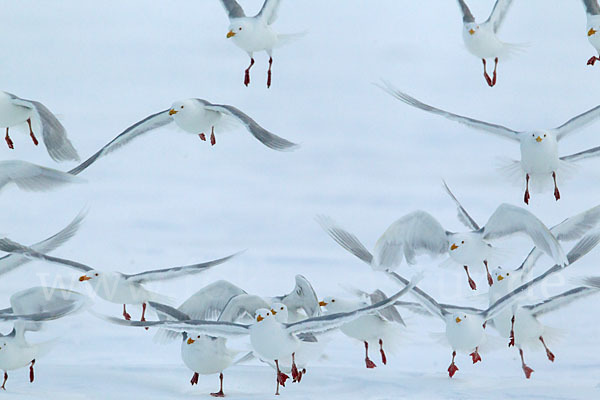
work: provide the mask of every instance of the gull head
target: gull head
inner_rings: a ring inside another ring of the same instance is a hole
[[[463,25],[466,31],[469,35],[473,35],[477,33],[479,29],[480,28],[478,24],[474,22],[471,22]]]
[[[497,268],[493,270],[491,274],[494,281],[494,283],[503,284],[505,284],[510,278],[510,272],[508,271],[503,270],[501,267],[497,267]]]
[[[255,316],[255,320],[258,324],[259,323],[266,320],[271,320],[274,316],[272,310],[268,309],[262,308],[257,310],[256,311]]]
[[[329,297],[322,298],[324,299],[318,303],[322,307],[326,307],[326,311],[332,313],[343,312],[351,310],[355,308],[360,308],[355,306],[357,304],[351,304],[351,302],[347,300],[341,299],[342,298],[327,296]]]
[[[536,144],[554,143],[556,142],[556,138],[554,134],[552,132],[548,131],[536,131],[538,132],[533,132],[527,136],[527,140],[532,144]]]
[[[466,319],[468,318],[466,314],[462,313],[456,313],[452,315],[452,320],[454,323],[459,324],[463,323],[468,320]]]
[[[190,113],[195,107],[197,102],[193,99],[187,99],[185,100],[177,101],[173,103],[169,111],[169,115],[175,119],[179,118],[184,117]]]
[[[201,335],[196,335],[196,339],[192,338],[192,336],[188,336],[187,340],[186,341],[187,345],[191,345],[196,342],[196,340],[200,339],[201,337]]]
[[[88,281],[97,280],[101,278],[103,274],[99,271],[95,270],[90,270],[83,275],[79,277],[79,281],[81,282]]]
[[[272,315],[274,315],[276,320],[281,323],[287,323],[288,321],[288,310],[286,305],[282,303],[275,303],[271,304],[271,311]]]
[[[234,37],[239,38],[244,36],[253,29],[253,24],[246,19],[238,18],[231,22],[228,32],[226,35],[227,38],[232,38]]]

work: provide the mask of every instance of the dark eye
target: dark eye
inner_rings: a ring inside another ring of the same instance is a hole
[[[462,241],[461,244],[464,244],[466,242]]]
[[[242,29],[242,27],[239,27],[239,31],[243,30]]]
[[[271,314],[268,313],[265,315],[269,316]]]
[[[331,301],[332,303],[335,302],[335,299],[332,299]]]
[[[95,272],[95,276],[98,276],[100,274],[96,273]]]
[[[505,274],[508,276],[511,274],[507,273]]]
[[[200,338],[200,335],[198,335],[197,338]]]
[[[285,307],[281,307],[280,310],[283,310],[284,308]]]
[[[544,134],[544,138],[545,137],[548,135]]]
[[[532,134],[532,137],[535,137],[535,134]]]
[[[183,109],[185,107],[183,105],[179,108]]]

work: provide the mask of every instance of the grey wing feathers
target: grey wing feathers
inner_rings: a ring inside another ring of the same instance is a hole
[[[261,18],[265,18],[267,24],[271,24],[276,21],[278,11],[281,1],[282,0],[265,0],[264,4],[258,14]]]
[[[312,317],[320,314],[320,308],[318,299],[313,287],[305,277],[301,275],[296,275],[295,280],[295,288],[289,293],[287,295],[279,296],[278,299],[281,303],[285,304],[288,309],[294,311],[301,309],[303,310],[307,317]]]
[[[582,287],[578,287],[555,296],[551,297],[540,303],[523,307],[531,311],[534,316],[538,316],[564,307],[576,300],[598,293],[598,288]]]
[[[331,237],[341,246],[348,251],[367,264],[371,265],[373,261],[373,256],[365,246],[359,241],[357,237],[338,226],[335,223],[331,218],[324,216],[317,216],[316,220],[320,225],[328,234]]]
[[[560,157],[561,161],[574,162],[588,158],[596,157],[600,155],[600,146],[598,146],[590,149],[566,156]]]
[[[445,181],[442,181],[444,188],[449,196],[450,196],[457,206],[458,218],[466,227],[470,229],[475,231],[480,229],[479,225],[476,222],[468,213],[452,192],[447,185]]]
[[[493,124],[452,113],[439,109],[421,102],[407,94],[400,91],[384,80],[382,85],[377,85],[383,90],[397,99],[409,105],[454,121],[475,129],[484,131],[498,135],[516,141],[520,141],[518,132],[501,125]]]
[[[400,314],[397,310],[393,304],[379,311],[378,314],[386,320],[390,322],[400,323],[401,325],[406,326],[406,325]],[[378,289],[369,295],[370,301],[371,299],[371,304],[375,304],[382,301],[388,299],[384,292]]]
[[[178,310],[187,314],[193,319],[202,320],[217,319],[231,298],[247,293],[243,290],[230,282],[220,280],[206,286],[187,299],[178,309]]]
[[[426,309],[432,314],[444,319],[448,312],[434,299],[425,292],[419,288],[415,286],[412,290],[413,297],[416,297],[419,302]],[[402,284],[406,285],[410,282],[408,280],[396,273],[392,271],[387,271],[387,275],[393,280]]]
[[[156,311],[162,321],[167,317],[172,318],[176,320],[189,320],[192,318],[185,313],[171,306],[151,301],[147,304],[151,307]]]
[[[244,17],[246,16],[242,8],[236,0],[221,0],[221,2],[227,12],[230,19],[233,18],[239,18]]]
[[[464,0],[458,0],[459,7],[461,8],[461,11],[463,15],[463,23],[468,23],[475,22],[475,20],[468,6],[465,2]]]
[[[572,118],[565,123],[558,127],[553,130],[556,132],[557,141],[559,141],[568,135],[575,131],[588,125],[596,120],[600,117],[600,105]]]
[[[205,108],[211,110],[223,113],[234,117],[244,125],[253,136],[266,146],[274,150],[281,151],[287,151],[295,149],[298,145],[274,134],[268,131],[262,127],[251,118],[240,110],[233,106],[227,105],[219,105],[215,104],[205,106]]]
[[[80,271],[86,272],[92,270],[92,268],[86,265],[73,261],[43,254],[30,247],[28,247],[13,241],[7,238],[2,238],[0,241],[0,250],[11,253],[21,254],[25,256],[44,260],[55,263],[62,264]]]
[[[190,265],[147,271],[136,274],[128,275],[124,275],[128,281],[133,282],[141,283],[154,280],[162,280],[179,278],[185,275],[200,273],[205,271],[215,266],[223,263],[240,254],[239,252],[229,256],[206,262]]]
[[[586,9],[587,14],[594,15],[599,15],[600,13],[600,7],[597,0],[583,0],[584,5]]]
[[[255,295],[246,294],[242,294],[231,298],[220,314],[217,320],[222,321],[235,322],[241,320],[244,316],[248,316],[252,320],[254,320],[255,311],[261,308],[269,308],[270,306],[263,298]]]
[[[491,13],[488,19],[485,23],[491,23],[493,28],[494,32],[498,31],[504,19],[509,8],[512,3],[512,0],[497,0]]]
[[[76,183],[82,182],[83,180],[68,173],[19,160],[0,161],[0,189],[7,184],[12,183],[16,184],[20,189],[28,191],[46,191],[65,184]]]
[[[121,147],[143,134],[166,125],[173,122],[173,118],[169,115],[169,110],[165,110],[149,116],[126,129],[97,152],[81,164],[69,171],[70,174],[77,175],[87,168],[99,158]]]
[[[52,236],[40,242],[34,244],[30,246],[32,249],[41,253],[47,253],[59,247],[75,235],[79,228],[82,221],[85,216],[85,212],[83,211],[77,215],[73,221],[59,232]],[[30,258],[17,254],[9,254],[0,258],[0,275],[7,273],[24,264],[30,261]]]

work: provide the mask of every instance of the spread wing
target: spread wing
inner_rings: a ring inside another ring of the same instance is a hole
[[[173,118],[169,114],[169,110],[165,110],[151,115],[131,126],[121,133],[84,162],[72,169],[69,173],[76,175],[80,173],[87,168],[99,158],[106,155],[130,142],[134,139],[144,134],[173,122]]]
[[[221,2],[225,9],[228,14],[229,19],[235,18],[239,18],[244,17],[246,16],[242,8],[236,0],[221,0]]]
[[[584,287],[578,287],[555,296],[551,297],[544,301],[537,304],[525,306],[523,307],[531,311],[534,316],[538,316],[564,307],[575,301],[599,292],[598,288]]]
[[[589,158],[596,157],[600,155],[600,146],[593,148],[576,153],[571,155],[561,157],[559,158],[563,161],[571,162],[574,162]]]
[[[59,232],[52,236],[40,242],[34,244],[30,246],[33,250],[42,253],[47,253],[59,247],[75,235],[79,228],[82,221],[85,216],[85,212],[83,210],[75,217],[73,221]],[[7,273],[31,260],[29,258],[18,254],[9,254],[0,258],[0,275]]]
[[[572,118],[568,121],[562,125],[554,129],[558,141],[559,141],[568,135],[590,124],[600,117],[600,106],[597,106],[577,116]]]
[[[557,263],[563,265],[569,264],[560,245],[547,227],[536,217],[531,213],[525,209],[507,204],[501,204],[492,215],[483,229],[483,239],[488,240],[503,237],[517,233],[522,233],[528,235],[537,247],[551,257]]]
[[[187,314],[193,319],[202,320],[208,320],[217,319],[220,314],[230,300],[236,296],[246,294],[244,290],[229,282],[224,280],[220,280],[206,286],[188,298],[178,309],[178,310]]]
[[[44,143],[51,158],[56,161],[80,161],[79,155],[68,138],[65,129],[53,113],[41,103],[36,101],[22,99],[12,94],[11,103],[31,109],[34,114],[34,118],[42,131],[42,135]]]
[[[392,96],[405,103],[412,106],[457,122],[477,130],[483,131],[497,135],[516,141],[520,141],[519,132],[513,130],[503,126],[489,123],[452,113],[430,106],[398,90],[389,83],[384,81],[382,85],[377,85]]]
[[[248,294],[241,294],[230,299],[224,308],[218,318],[219,321],[237,322],[246,316],[246,320],[254,320],[254,316],[257,310],[261,308],[269,308],[269,305],[262,297]]]
[[[257,15],[261,18],[263,18],[269,25],[276,21],[278,11],[281,1],[279,0],[265,0],[265,1],[260,11]]]
[[[299,309],[303,310],[307,317],[311,317],[320,315],[320,308],[318,299],[316,293],[308,280],[303,275],[296,275],[295,280],[295,288],[288,294],[274,298],[279,302],[285,304],[289,311],[295,311]]]
[[[399,323],[406,327],[406,325],[400,314],[397,310],[395,304],[387,307],[379,311],[378,314],[386,320],[390,322]],[[368,295],[372,304],[376,304],[387,299],[386,293],[378,289],[372,293]]]
[[[468,6],[465,2],[464,0],[458,0],[458,3],[462,13],[463,17],[463,23],[468,23],[475,22],[475,20]]]
[[[583,0],[584,5],[586,9],[586,13],[590,15],[599,15],[600,13],[600,8],[597,0]]]
[[[39,259],[54,263],[57,263],[81,271],[86,272],[92,270],[92,268],[84,264],[70,260],[46,255],[39,252],[30,247],[28,247],[13,241],[7,238],[2,238],[0,241],[0,250],[11,253],[21,254],[27,257]]]
[[[73,183],[81,183],[83,180],[68,173],[53,169],[44,167],[27,162],[18,160],[0,161],[0,190],[6,185],[10,183],[16,184],[20,189],[28,191],[46,191],[62,185]]]
[[[479,225],[476,222],[467,212],[462,205],[451,191],[444,180],[443,182],[442,180],[444,188],[449,196],[450,196],[455,203],[457,207],[458,219],[469,229],[475,231],[480,229]]]
[[[425,292],[418,287],[414,287],[411,293],[424,308],[432,314],[439,317],[444,321],[446,317],[450,313],[442,307],[439,303]],[[410,282],[407,279],[392,271],[387,271],[387,274],[391,279],[404,285],[406,285]]]
[[[365,246],[359,241],[357,237],[340,227],[330,218],[326,216],[320,215],[315,218],[316,220],[329,236],[335,240],[338,244],[358,258],[369,265],[372,265],[373,260],[373,256]]]
[[[493,9],[489,17],[485,22],[486,23],[492,24],[493,29],[494,33],[498,31],[504,19],[509,8],[512,3],[512,0],[497,0]]]
[[[280,151],[286,151],[295,149],[298,145],[274,134],[268,131],[262,127],[251,118],[240,110],[235,107],[228,105],[219,105],[213,104],[211,105],[205,105],[206,109],[222,113],[230,116],[236,119],[245,126],[248,131],[257,139],[266,146],[272,149]]]
[[[229,256],[206,262],[191,265],[174,267],[162,269],[147,271],[141,273],[129,275],[124,274],[125,279],[130,282],[141,283],[158,280],[165,280],[179,278],[188,275],[204,272],[215,266],[223,263],[240,254],[239,252]]]

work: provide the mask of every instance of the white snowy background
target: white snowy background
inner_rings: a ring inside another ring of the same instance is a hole
[[[482,77],[481,62],[468,54],[461,41],[461,17],[455,1],[364,0],[284,1],[275,28],[282,33],[308,31],[305,37],[275,52],[272,89],[266,89],[267,56],[258,53],[249,89],[241,84],[248,57],[225,38],[228,22],[219,1],[47,1],[3,1],[0,14],[1,89],[44,103],[61,118],[82,158],[86,158],[128,126],[182,98],[196,97],[237,106],[271,131],[303,145],[297,152],[278,153],[263,146],[242,129],[219,136],[214,147],[171,126],[147,135],[94,164],[82,175],[88,182],[47,193],[28,193],[9,186],[0,195],[0,232],[20,242],[33,243],[57,232],[87,205],[89,213],[76,237],[53,253],[103,269],[132,273],[154,268],[189,264],[248,249],[241,257],[201,275],[150,286],[180,303],[201,287],[218,279],[227,279],[254,294],[277,295],[291,291],[295,274],[304,274],[320,296],[345,294],[340,285],[394,292],[397,286],[338,247],[313,220],[316,214],[328,214],[371,247],[390,222],[417,208],[431,212],[448,230],[461,230],[453,204],[440,187],[443,177],[473,216],[483,224],[501,202],[522,205],[523,190],[504,180],[497,170],[497,157],[519,157],[517,145],[406,106],[372,85],[383,78],[423,101],[462,114],[519,129],[553,127],[598,104],[600,69],[586,66],[587,59],[595,54],[585,37],[585,14],[580,1],[548,0],[515,1],[500,32],[502,40],[527,44],[525,52],[499,64],[498,85],[489,89]],[[282,398],[378,399],[395,398],[597,398],[600,394],[598,298],[591,297],[545,317],[543,322],[562,331],[562,340],[549,342],[557,361],[550,363],[543,352],[526,352],[526,361],[535,371],[529,381],[523,377],[517,351],[500,339],[497,351],[482,354],[484,362],[473,365],[467,356],[456,358],[460,371],[450,380],[446,371],[452,354],[430,333],[443,331],[443,323],[401,311],[409,326],[396,353],[388,356],[388,365],[366,370],[362,344],[335,333],[323,359],[311,365],[301,384],[287,384]],[[36,362],[36,381],[30,385],[26,369],[11,372],[4,397],[14,399],[162,399],[205,398],[219,386],[217,376],[201,376],[198,386],[189,386],[192,372],[181,363],[178,343],[162,346],[152,342],[153,332],[112,325],[85,313],[48,324],[47,331],[28,335],[33,342],[61,336],[54,351]],[[534,194],[529,209],[550,226],[598,204],[599,160],[589,160],[561,187],[562,199],[555,203],[551,192]],[[470,305],[486,305],[484,274],[473,272],[481,290],[472,294],[461,269],[439,269],[441,260],[424,259],[420,265],[399,270],[407,277],[422,269],[427,276],[420,286],[441,301]],[[92,293],[73,271],[45,263],[34,262],[0,278],[0,307],[6,307],[11,293],[36,285],[58,285]],[[225,392],[231,398],[266,398],[274,394],[274,372],[267,366],[252,362],[225,371]],[[27,136],[14,132],[15,151],[0,144],[0,159],[21,159],[64,170],[76,164],[53,164],[42,146],[35,148]],[[575,278],[597,273],[598,249],[561,275],[546,282],[539,296],[554,294],[573,287]],[[599,145],[597,123],[561,143],[562,156]],[[510,253],[504,265],[515,268],[530,249],[530,241],[518,239],[501,243]],[[487,18],[494,1],[470,1],[473,14],[480,20]],[[97,311],[119,316],[121,306],[96,299]],[[241,2],[249,15],[261,8],[262,0]],[[534,272],[543,272],[553,262],[544,256]],[[142,311],[132,305],[129,312],[137,319]]]

